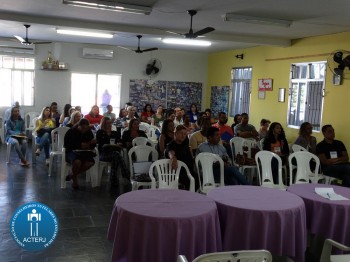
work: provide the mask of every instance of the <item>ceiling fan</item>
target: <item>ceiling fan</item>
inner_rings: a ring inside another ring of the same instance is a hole
[[[212,27],[207,27],[200,30],[196,32],[193,32],[192,24],[193,20],[193,16],[197,14],[197,11],[195,10],[188,10],[187,13],[191,16],[190,27],[189,32],[184,34],[168,31],[167,32],[174,34],[181,35],[185,37],[185,38],[192,39],[196,38],[213,31],[216,30]]]
[[[21,42],[21,44],[25,45],[40,44],[49,44],[53,42],[33,42],[29,41],[28,36],[28,28],[32,25],[24,24],[24,26],[26,29],[26,35],[24,40],[21,36],[14,35],[15,38]]]
[[[126,49],[127,50],[132,51],[136,53],[140,53],[152,51],[158,50],[159,49],[155,47],[153,48],[145,49],[141,50],[140,45],[140,40],[142,37],[142,35],[138,35],[136,36],[138,39],[138,46],[136,50],[121,46],[117,46],[120,48]]]

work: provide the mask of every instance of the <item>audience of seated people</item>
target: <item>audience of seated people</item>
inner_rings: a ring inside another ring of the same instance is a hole
[[[215,148],[215,153],[222,156],[228,155],[225,167],[225,184],[247,184],[245,178],[230,165],[230,152],[229,141],[234,135],[248,139],[266,139],[263,143],[263,150],[271,151],[281,156],[284,165],[289,154],[289,147],[281,124],[274,122],[269,127],[270,121],[266,119],[260,120],[260,128],[258,133],[254,126],[249,124],[249,116],[245,113],[235,115],[233,127],[235,132],[227,125],[227,116],[225,112],[219,112],[218,121],[211,126],[213,120],[211,110],[207,109],[203,112],[198,112],[196,104],[191,104],[190,110],[184,115],[184,109],[180,107],[164,110],[163,106],[159,105],[156,113],[153,112],[151,104],[146,104],[141,115],[143,121],[159,127],[161,131],[158,141],[157,147],[159,158],[170,157],[175,166],[176,160],[181,158],[193,172],[193,159],[197,152],[209,152]],[[79,106],[75,110],[70,104],[66,104],[60,116],[56,102],[52,102],[50,106],[43,109],[35,124],[34,132],[37,147],[35,154],[39,156],[43,148],[45,152],[46,164],[49,164],[51,132],[57,125],[55,119],[63,125],[75,130],[76,135],[86,131],[84,125],[89,122],[90,129],[99,126],[96,137],[101,160],[110,162],[114,152],[118,152],[123,147],[130,149],[132,145],[132,140],[137,137],[147,137],[146,133],[139,129],[140,120],[136,116],[136,108],[130,103],[126,103],[127,107],[121,109],[117,119],[112,112],[112,105],[107,106],[106,118],[99,115],[99,107],[94,105],[85,117],[86,121],[80,121],[83,115]],[[321,129],[325,139],[318,144],[312,133],[312,125],[306,121],[300,125],[299,135],[294,143],[303,147],[320,158],[323,174],[329,176],[341,179],[344,186],[350,186],[350,165],[346,149],[343,143],[334,139],[334,129],[328,124]],[[26,156],[27,145],[25,137],[21,138],[13,135],[25,135],[25,120],[20,114],[18,102],[16,102],[14,107],[6,111],[10,118],[6,125],[6,141],[14,146],[22,166],[29,166]],[[272,160],[272,170],[274,183],[278,183],[277,161]],[[233,175],[228,179],[226,174],[230,168]],[[118,145],[105,150],[111,142]],[[76,187],[76,172],[74,172],[73,186]],[[188,188],[188,181],[182,176],[185,187]],[[112,131],[113,123],[118,131]],[[88,161],[90,166],[94,161]]]

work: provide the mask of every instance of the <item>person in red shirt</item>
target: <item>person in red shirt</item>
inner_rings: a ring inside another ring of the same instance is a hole
[[[88,120],[90,124],[90,127],[94,127],[95,125],[99,125],[103,116],[99,114],[99,107],[97,105],[93,105],[95,106],[92,106],[91,110],[88,114],[83,117]]]
[[[153,110],[151,105],[150,104],[146,104],[141,114],[141,118],[142,122],[147,122],[145,123],[151,124],[152,116],[156,113]]]
[[[234,134],[231,127],[227,125],[226,125],[228,118],[227,120],[227,116],[225,112],[219,112],[218,115],[218,122],[212,125],[214,127],[218,128],[219,130],[219,132],[223,145],[225,148],[229,156],[232,157],[232,152],[229,143],[232,138],[233,138]]]

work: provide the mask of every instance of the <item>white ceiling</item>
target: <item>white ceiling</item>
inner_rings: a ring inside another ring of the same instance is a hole
[[[141,40],[141,48],[157,47],[161,49],[167,49],[194,50],[208,52],[243,48],[260,45],[289,46],[291,40],[310,36],[323,35],[341,32],[350,31],[350,1],[346,0],[287,0],[157,0],[125,0],[120,2],[131,4],[137,4],[153,7],[151,15],[143,15],[123,13],[104,10],[96,10],[64,5],[61,0],[0,0],[0,37],[13,39],[13,35],[25,36],[25,29],[22,24],[31,24],[29,31],[29,40],[36,40],[62,42],[88,43],[137,47],[136,35],[140,33],[144,36]],[[166,32],[168,30],[187,34],[190,24],[190,17],[185,11],[190,9],[198,10],[197,14],[193,19],[193,27],[194,31],[210,26],[216,28],[214,32],[208,33],[204,39],[212,41],[212,47],[184,47],[164,45],[159,38],[175,36]],[[245,15],[268,18],[282,19],[294,21],[289,28],[268,25],[232,22],[224,22],[221,16],[229,12]],[[94,38],[57,35],[54,28],[87,29],[117,34],[111,39],[98,39]]]

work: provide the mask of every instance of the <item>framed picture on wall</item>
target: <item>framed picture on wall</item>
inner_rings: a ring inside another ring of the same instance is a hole
[[[263,100],[265,99],[265,91],[258,91],[258,99]]]
[[[272,79],[270,78],[266,78],[268,79],[258,79],[258,91],[272,91],[273,86]]]

